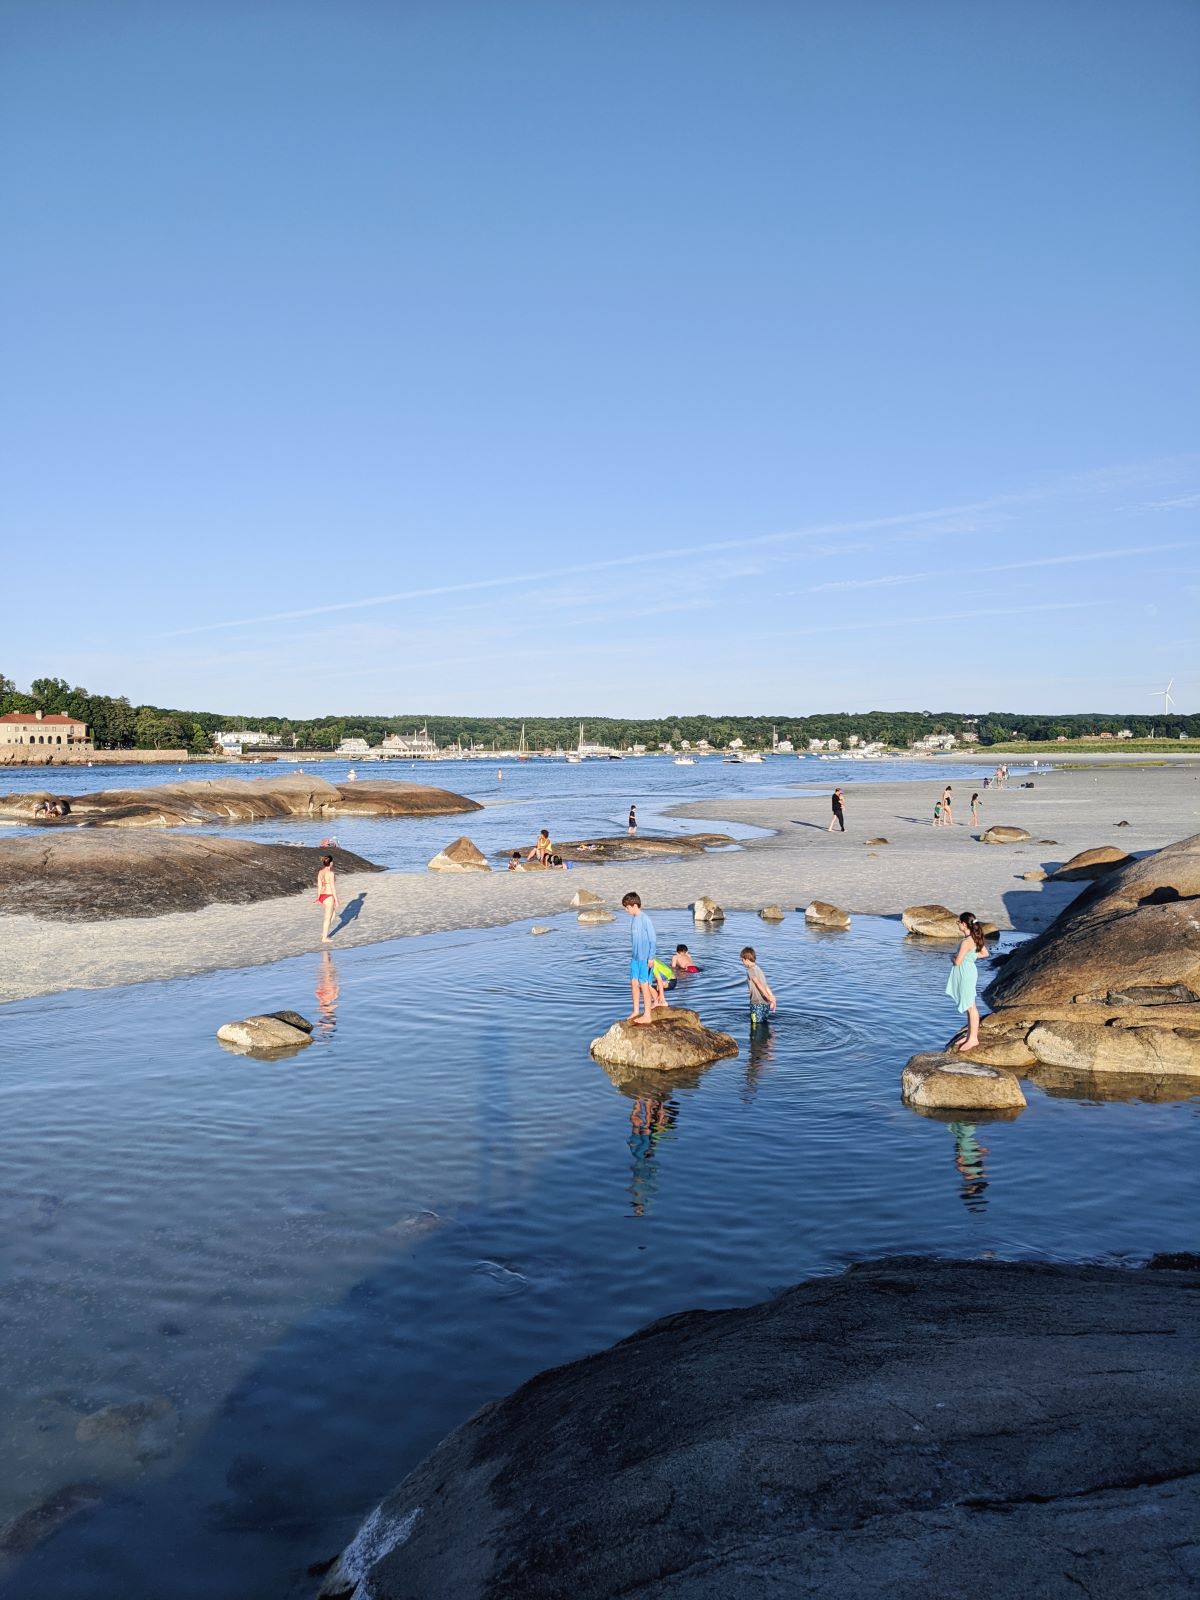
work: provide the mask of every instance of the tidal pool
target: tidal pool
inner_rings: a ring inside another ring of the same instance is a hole
[[[426,937],[163,984],[53,996],[0,1010],[0,1423],[6,1443],[0,1509],[12,1549],[0,1558],[0,1595],[102,1600],[281,1600],[314,1592],[308,1566],[334,1554],[372,1504],[450,1428],[536,1371],[598,1349],[671,1310],[743,1303],[858,1258],[897,1251],[1124,1262],[1195,1245],[1198,1102],[1095,1104],[1030,1092],[1030,1107],[1013,1122],[942,1124],[905,1110],[897,1092],[907,1055],[945,1040],[956,1018],[942,992],[949,954],[908,941],[895,921],[860,918],[842,935],[740,915],[706,932],[678,913],[656,915],[661,949],[686,941],[704,970],[674,995],[740,1039],[742,1055],[670,1085],[616,1084],[587,1055],[588,1042],[628,1006],[626,923],[586,928],[566,917],[535,939],[527,925]],[[223,1051],[213,1033],[228,1018],[287,1006],[317,1022],[315,1043],[289,1060],[259,1062]],[[752,942],[782,1005],[775,1026],[751,1045],[738,949]]]

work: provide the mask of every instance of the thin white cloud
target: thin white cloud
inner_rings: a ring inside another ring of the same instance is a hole
[[[1071,565],[1129,557],[1138,557],[1194,547],[1189,541],[1053,556],[972,568],[973,574],[991,574],[1039,568]],[[804,592],[815,593],[863,589],[931,580],[947,575],[939,572],[919,572],[910,574],[895,574],[873,578],[832,581],[813,586]]]
[[[1062,602],[1025,606],[975,609],[946,613],[918,615],[895,618],[853,621],[814,628],[803,628],[804,636],[857,630],[874,631],[883,628],[923,624],[938,624],[975,618],[1009,616],[1057,612],[1094,608],[1103,602]]]

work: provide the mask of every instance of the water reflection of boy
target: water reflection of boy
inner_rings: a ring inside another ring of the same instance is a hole
[[[631,1133],[628,1142],[632,1160],[632,1172],[630,1190],[634,1216],[644,1216],[650,1199],[657,1188],[658,1168],[654,1161],[658,1143],[675,1125],[677,1110],[673,1103],[638,1095],[630,1112]]]

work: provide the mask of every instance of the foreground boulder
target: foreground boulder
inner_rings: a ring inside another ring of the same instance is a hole
[[[440,1444],[367,1519],[322,1585],[329,1600],[619,1600],[739,1600],[750,1596],[842,1600],[944,1600],[974,1588],[992,1600],[1062,1600],[1078,1595],[1184,1600],[1198,1516],[1194,1418],[1200,1397],[1200,1273],[904,1258],[863,1264],[746,1308],[676,1313],[599,1354],[540,1374],[504,1400],[486,1405]]]
[[[6,830],[0,838],[0,913],[73,921],[109,920],[197,910],[214,903],[243,905],[306,892],[315,898],[315,882],[323,854],[331,854],[338,875],[383,871],[376,865],[346,850],[259,843],[228,837],[89,830],[49,834]]]
[[[693,904],[692,909],[695,923],[699,924],[720,922],[724,920],[724,912],[718,904],[707,896],[701,896]]]
[[[399,816],[448,814],[481,810],[479,803],[441,788],[387,781],[334,785],[315,775],[298,773],[261,780],[221,779],[184,781],[177,784],[101,791],[79,796],[57,797],[48,793],[15,793],[0,797],[0,818],[33,823],[43,828],[66,829],[82,822],[89,826],[119,828],[193,826],[215,823],[297,819],[332,819],[342,816]],[[36,816],[38,805],[62,798],[69,806],[69,817]]]
[[[1127,865],[1134,859],[1126,852],[1111,846],[1102,846],[1079,852],[1050,875],[1057,881],[1089,881],[1103,877],[1118,867]]]
[[[980,835],[980,842],[987,844],[1007,844],[1027,841],[1032,837],[1028,831],[1019,827],[1003,825],[992,825]]]
[[[656,1012],[652,1023],[642,1025],[622,1019],[614,1023],[606,1034],[592,1041],[590,1051],[593,1058],[605,1065],[639,1070],[670,1071],[698,1067],[717,1060],[739,1055],[737,1043],[730,1035],[708,1029],[694,1010],[674,1007]]]
[[[948,1050],[940,1053],[919,1054],[910,1059],[902,1073],[901,1090],[904,1101],[915,1108],[939,1111],[1009,1111],[1023,1109],[1027,1103],[1017,1078],[1005,1069],[975,1062],[973,1051],[966,1055]]]
[[[805,909],[805,918],[807,923],[819,927],[844,930],[851,926],[851,917],[847,912],[829,903],[814,900]]]
[[[491,868],[485,856],[467,836],[461,836],[428,861],[428,870],[443,872],[464,872],[469,871],[490,872]]]

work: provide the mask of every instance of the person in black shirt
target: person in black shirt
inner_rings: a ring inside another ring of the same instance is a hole
[[[841,831],[845,833],[844,806],[844,798],[842,788],[836,787],[832,796],[832,817],[827,831],[834,831],[835,825],[840,825]]]

